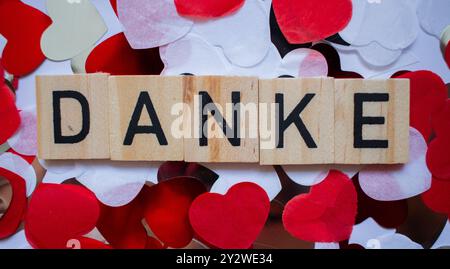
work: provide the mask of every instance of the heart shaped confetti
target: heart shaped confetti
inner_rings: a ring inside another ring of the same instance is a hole
[[[160,58],[158,48],[154,49],[136,50],[132,49],[126,39],[124,34],[120,33],[106,40],[100,44],[90,53],[86,62],[86,72],[89,73],[103,72],[112,75],[156,75],[160,74],[163,68],[163,64]]]
[[[183,161],[178,162],[176,161],[168,161],[170,162],[165,162],[159,167],[157,177],[159,182],[165,181],[177,177],[191,177],[196,179],[206,185],[211,185],[217,180],[219,176],[213,171],[204,166],[197,163],[187,163]]]
[[[188,35],[178,40],[160,48],[160,54],[165,66],[162,75],[178,75],[187,73],[197,75],[226,75],[228,71],[228,66],[227,61],[220,49],[212,45],[198,35],[190,33]]]
[[[309,194],[302,194],[295,197],[286,204],[283,214],[283,224],[286,230],[298,239],[313,242],[338,242],[348,239],[351,233],[355,220],[357,209],[357,195],[354,187],[350,179],[344,174],[336,170],[332,170],[323,182],[312,187]]]
[[[422,27],[427,33],[432,35],[438,38],[440,38],[444,28],[450,25],[450,19],[448,15],[448,11],[449,5],[448,1],[444,0],[435,0],[431,1],[423,0],[419,0],[417,7],[417,15],[419,19],[420,23]]]
[[[12,149],[21,154],[28,156],[35,156],[37,153],[37,119],[34,108],[28,108],[30,109],[21,110],[19,114],[21,121],[20,125],[17,132],[13,136],[8,139],[8,143]]]
[[[0,83],[0,115],[2,115],[2,119],[0,131],[0,144],[4,143],[16,132],[20,125],[21,120],[19,112],[16,107],[15,98],[12,92],[5,86],[2,87]]]
[[[327,0],[321,1],[319,6],[315,0],[273,0],[273,9],[282,32],[290,43],[299,44],[322,40],[340,31],[346,27],[352,16],[352,1],[348,0]]]
[[[426,158],[426,162],[433,176],[443,180],[450,180],[450,157],[448,153],[450,149],[450,141],[448,138],[449,133],[445,136],[439,136],[435,139],[429,144],[428,150]]]
[[[438,213],[442,213],[450,216],[450,196],[448,195],[450,192],[450,182],[447,180],[441,180],[433,177],[431,188],[421,196],[423,201],[429,208]]]
[[[389,201],[378,201],[366,195],[360,186],[358,176],[355,176],[352,180],[354,185],[357,192],[358,200],[358,210],[356,218],[356,223],[359,224],[363,222],[368,218],[372,218],[383,227],[388,228],[396,228],[403,224],[406,220],[408,215],[408,205],[407,200]]]
[[[37,178],[36,173],[31,164],[21,157],[13,153],[7,152],[0,155],[0,167],[5,169],[16,174],[22,178],[25,182],[26,188],[26,195],[29,196],[33,193],[37,183]]]
[[[102,18],[93,4],[88,0],[79,0],[75,2],[55,0],[46,0],[48,13],[53,22],[43,34],[41,40],[41,48],[47,58],[56,61],[61,61],[70,59],[93,46],[107,31],[106,25]]]
[[[180,15],[197,19],[202,19],[215,18],[225,16],[230,14],[241,8],[245,1],[246,0],[199,0],[195,1],[183,0],[175,0],[176,9]]]
[[[375,42],[386,49],[394,51],[406,48],[412,44],[417,37],[419,29],[419,25],[416,13],[415,3],[409,0],[395,0],[380,1],[377,3],[370,3],[370,1],[363,1],[353,0],[353,15],[347,27],[339,33],[343,40],[355,46],[363,47]],[[383,17],[382,21],[379,17]]]
[[[0,34],[4,36],[8,41],[1,57],[1,63],[6,70],[10,73],[17,76],[23,76],[32,72],[46,59],[40,48],[40,41],[42,34],[51,24],[51,19],[46,15],[38,10],[19,1],[14,0],[12,1],[0,1]]]
[[[205,187],[200,181],[195,179],[186,177],[177,177],[163,182],[146,189],[145,200],[145,219],[150,228],[157,238],[164,243],[165,247],[182,248],[188,245],[192,240],[194,234],[189,221],[189,211],[192,201],[201,194],[207,191]]]
[[[218,180],[214,182],[210,191],[214,193],[218,193],[223,195],[227,193],[231,188],[237,184],[245,182],[250,182],[258,185],[265,190],[268,196],[271,201],[277,196],[282,189],[281,184],[276,172],[272,166],[261,166],[258,164],[222,164],[218,163],[216,164],[211,163],[205,164],[210,169],[216,172],[219,176]],[[239,177],[235,176],[239,174]]]
[[[65,185],[49,184],[41,183],[35,191],[31,199],[25,221],[25,231],[27,239],[34,248],[48,248],[53,249],[66,248],[68,241],[84,235],[91,231],[95,226],[99,217],[100,209],[98,202],[93,193],[84,187],[73,185]]]
[[[444,59],[446,62],[449,68],[450,68],[450,25],[448,25],[445,29],[442,34],[441,41],[441,48],[443,51]]]
[[[336,170],[340,171],[345,174],[350,178],[356,175],[361,169],[361,165],[303,165],[299,166],[295,165],[288,165],[282,167],[291,180],[300,185],[305,186],[312,186],[320,183],[325,180],[331,170]]]
[[[429,141],[432,130],[432,122],[431,118],[433,114],[440,110],[445,103],[447,96],[447,89],[442,79],[436,74],[430,71],[417,71],[415,72],[411,72],[401,75],[395,78],[403,78],[410,79],[410,125],[422,133],[426,141]]]
[[[175,5],[174,0],[152,0],[154,1],[140,0],[129,1],[123,0],[117,0],[117,11],[119,19],[125,29],[126,38],[133,49],[142,49],[155,48],[172,42],[186,35],[192,28],[193,22],[178,15]]]
[[[444,137],[449,135],[450,133],[450,99],[447,99],[444,104],[441,108],[440,110],[433,114],[432,120],[432,124],[433,130],[436,136],[439,137]]]
[[[203,194],[196,198],[192,204],[189,213],[189,217],[192,227],[199,238],[211,245],[218,248],[227,249],[248,249],[256,239],[264,226],[269,213],[270,204],[266,192],[260,187],[253,183],[241,183],[234,186],[224,195],[209,193]]]
[[[0,168],[0,177],[4,179],[9,182],[12,190],[12,198],[9,206],[4,215],[0,219],[0,239],[8,237],[14,234],[18,228],[22,220],[23,215],[25,212],[27,204],[26,193],[26,187],[24,179],[15,173],[1,167]]]
[[[430,188],[432,178],[425,161],[425,157],[427,150],[427,144],[420,132],[410,127],[409,138],[410,138],[409,153],[410,159],[408,163],[401,165],[376,165],[365,168],[359,174],[359,181],[362,189],[368,196],[376,200],[383,201],[393,201],[405,199],[421,194]]]
[[[323,55],[319,52],[315,50],[306,48],[300,48],[294,50],[290,52],[282,59],[281,64],[277,69],[278,76],[288,75],[294,77],[319,77],[328,75],[328,68],[327,61]]]
[[[116,207],[125,205],[132,201],[140,192],[147,181],[156,183],[157,168],[160,163],[152,162],[122,162],[118,163],[110,160],[104,160],[92,161],[79,162],[78,160],[77,164],[83,172],[75,177],[79,182],[92,191],[101,202],[106,205]]]
[[[336,78],[363,78],[363,76],[355,72],[347,71],[343,71],[341,68],[341,62],[340,57],[336,49],[330,45],[325,43],[318,43],[311,47],[313,49],[319,52],[326,58],[328,67],[328,76]]]
[[[195,22],[192,32],[199,35],[209,43],[222,49],[225,56],[232,64],[242,67],[249,67],[254,66],[261,62],[266,56],[270,47],[270,29],[268,12],[261,1],[245,1],[243,7],[236,12],[229,16],[207,21]]]
[[[145,205],[142,196],[146,194],[145,189],[151,188],[148,186],[144,186],[139,195],[134,200],[127,204],[119,207],[112,207],[102,204],[100,205],[101,209],[101,213],[97,224],[97,228],[107,241],[116,249],[144,249],[146,245],[148,236],[142,221],[144,215]]]
[[[313,43],[297,44],[290,44],[286,38],[281,31],[274,13],[272,5],[270,3],[270,28],[271,40],[272,42],[276,47],[281,57],[283,57],[288,53],[293,50],[300,48],[310,48],[312,44]]]

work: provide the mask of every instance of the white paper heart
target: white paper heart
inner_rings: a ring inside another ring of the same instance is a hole
[[[432,176],[427,167],[425,159],[427,148],[426,142],[421,134],[415,129],[410,127],[410,160],[407,164],[399,165],[376,165],[368,166],[359,173],[359,180],[362,190],[370,197],[376,200],[383,201],[393,201],[405,199],[415,196],[424,192],[430,188]]]
[[[390,65],[397,61],[401,55],[403,50],[409,47],[417,38],[419,31],[419,24],[416,12],[416,5],[415,1],[405,0],[386,0],[375,2],[353,0],[353,15],[351,21],[344,30],[339,33],[341,37],[352,46],[337,46],[340,50],[347,51],[357,51],[360,57],[367,63],[375,67],[385,67]]]
[[[281,190],[281,185],[276,172],[272,166],[261,166],[258,164],[209,164],[202,164],[219,175],[218,179],[211,188],[211,192],[225,194],[228,190],[228,189],[237,184],[243,182],[251,182],[256,184],[265,190],[270,200],[275,198]]]
[[[120,22],[123,23],[125,35],[132,48],[137,49],[144,49],[158,47],[175,41],[181,38],[191,30],[193,22],[178,15],[175,5],[173,0],[154,0],[150,1],[146,0],[117,0],[117,9]]]
[[[358,165],[287,165],[282,167],[291,180],[300,185],[305,186],[312,186],[321,183],[325,179],[328,174],[330,170],[338,170],[345,174],[350,178],[351,178],[359,172],[362,166]]]
[[[26,188],[26,193],[29,197],[33,192],[36,186],[36,175],[35,171],[31,165],[18,155],[6,152],[0,155],[0,167],[12,172],[20,176],[25,180]]]
[[[365,46],[358,47],[354,47],[364,61],[374,66],[379,67],[384,67],[390,65],[399,59],[402,54],[402,49],[394,50],[387,49],[380,45],[376,42],[372,42]]]
[[[96,44],[97,45],[101,43],[107,39],[119,33],[123,32],[123,28],[121,23],[119,22],[118,18],[111,5],[110,1],[93,1],[92,3],[94,4],[102,18],[103,18],[106,24],[108,29],[106,33]],[[71,59],[71,67],[74,73],[86,73],[85,67],[86,61],[89,55],[95,46],[90,48],[89,48]]]
[[[8,139],[8,143],[11,148],[18,153],[23,155],[30,156],[35,156],[37,153],[37,119],[34,106],[20,111],[21,123],[18,130],[13,136]]]
[[[270,38],[269,17],[268,12],[261,1],[246,1],[242,8],[232,15],[214,20],[195,22],[192,31],[202,37],[210,43],[223,49],[225,55],[230,62],[241,67],[248,67],[256,65],[264,59],[268,52],[271,42]]]
[[[423,249],[423,247],[419,244],[413,241],[409,238],[403,234],[395,233],[396,234],[389,235],[385,235],[369,241],[368,243],[368,247],[365,248],[369,248],[376,249]]]
[[[43,34],[41,40],[41,48],[46,57],[55,61],[62,61],[72,58],[91,47],[106,33],[107,29],[105,23],[95,7],[89,0],[81,0],[76,3],[69,3],[68,1],[54,0],[47,0],[47,11],[53,22],[47,30]]]
[[[434,36],[440,39],[443,31],[450,23],[450,1],[446,0],[419,0],[417,10],[418,17],[422,28],[429,34]]]
[[[351,235],[349,239],[349,244],[357,244],[365,248],[369,248],[374,242],[373,240],[379,237],[388,235],[392,235],[396,233],[396,229],[387,229],[379,225],[374,219],[369,217],[362,222],[354,226]]]
[[[94,193],[99,200],[106,205],[116,207],[125,205],[132,201],[138,194],[147,181],[157,183],[157,171],[160,164],[156,162],[119,162],[98,160],[100,161],[81,161],[77,163],[84,172],[75,178]]]
[[[213,46],[198,35],[191,33],[181,39],[160,48],[160,54],[165,66],[164,70],[162,71],[162,75],[179,75],[184,73],[188,73],[196,75],[226,75],[228,72],[228,65],[222,53],[219,48]]]
[[[247,67],[243,67],[235,65],[230,62],[230,69],[228,75],[233,76],[231,75],[242,76],[256,76],[260,78],[270,79],[275,78],[279,76],[277,73],[276,67],[280,65],[282,60],[278,50],[274,44],[270,44],[269,50],[266,56],[262,61],[257,64],[253,66]]]
[[[300,48],[292,51],[287,54],[281,61],[281,63],[276,72],[278,76],[287,75],[295,77],[323,77],[328,75],[328,65],[325,57],[319,52],[311,49],[304,48]]]
[[[416,13],[416,6],[414,1],[406,0],[387,0],[371,3],[368,1],[352,0],[353,6],[353,12],[352,19],[344,30],[340,32],[340,36],[349,43],[356,46],[366,46],[373,42],[377,42],[382,46],[391,50],[396,50],[403,49],[411,45],[417,37],[419,25]]]

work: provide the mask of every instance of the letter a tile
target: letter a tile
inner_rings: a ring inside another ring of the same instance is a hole
[[[109,81],[111,102],[110,106],[111,160],[142,161],[178,161],[183,160],[183,109],[184,77],[138,76],[111,76]]]

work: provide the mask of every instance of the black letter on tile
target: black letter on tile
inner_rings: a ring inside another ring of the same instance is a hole
[[[127,132],[123,144],[128,146],[133,144],[134,136],[137,134],[156,134],[158,141],[161,146],[169,145],[163,131],[158,117],[150,97],[148,92],[141,92],[138,99],[135,109],[131,118]],[[147,126],[140,126],[139,123],[144,106],[145,107],[153,125]]]
[[[199,111],[201,120],[200,131],[199,146],[208,146],[207,128],[203,128],[208,120],[208,112],[210,112],[226,136],[231,145],[237,147],[241,145],[241,140],[239,136],[240,124],[240,105],[239,107],[240,99],[240,92],[232,92],[233,116],[233,128],[230,128],[226,121],[224,117],[219,111],[217,107],[214,103],[210,95],[205,91],[200,91],[199,95],[201,99],[200,105],[201,107]],[[227,135],[231,133],[233,135]]]
[[[365,102],[389,102],[389,94],[385,93],[355,93],[354,98],[354,148],[388,148],[388,140],[364,140],[362,133],[363,125],[381,125],[385,124],[385,117],[363,117],[363,106]]]
[[[304,97],[291,113],[288,116],[285,121],[284,116],[284,94],[279,93],[275,95],[275,100],[278,107],[278,115],[277,120],[278,130],[278,143],[277,148],[284,148],[284,132],[288,129],[290,125],[294,124],[297,128],[300,134],[304,140],[308,148],[318,148],[310,133],[303,122],[300,116],[301,113],[310,102],[314,98],[315,94],[306,94]]]
[[[54,140],[55,144],[73,144],[78,143],[82,141],[86,138],[89,133],[90,127],[90,113],[89,104],[85,96],[79,92],[75,91],[53,91],[53,113],[54,135]],[[66,98],[74,99],[79,102],[81,106],[82,118],[82,127],[79,133],[75,135],[69,136],[62,136],[61,115],[61,99]]]

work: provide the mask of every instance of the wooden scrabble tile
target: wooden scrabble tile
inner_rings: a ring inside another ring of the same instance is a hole
[[[187,86],[184,100],[187,105],[184,115],[184,127],[186,137],[184,143],[185,160],[189,162],[229,162],[254,163],[259,161],[258,114],[258,79],[250,77],[223,77],[208,76],[204,77],[187,77]],[[240,106],[232,107],[236,103],[240,103]]]
[[[345,164],[386,164],[407,163],[409,156],[409,80],[369,80],[352,80],[336,80],[335,85],[335,162]]]
[[[49,76],[36,76],[36,84],[38,131],[38,139],[39,143],[38,152],[39,158],[51,160],[56,159],[106,159],[110,158],[109,149],[109,121],[108,74],[93,74],[91,75]]]
[[[307,78],[301,79],[287,78],[283,79],[260,80],[259,85],[260,115],[260,164],[265,165],[322,164],[333,163],[334,159],[334,78]]]
[[[110,90],[110,111],[111,159],[116,160],[145,161],[178,161],[183,160],[183,120],[182,115],[183,109],[184,77],[138,76],[111,76],[109,80]],[[179,130],[178,136],[172,132],[172,123],[176,124],[178,120]],[[172,108],[177,104],[182,106],[179,110],[180,115],[172,114]]]

